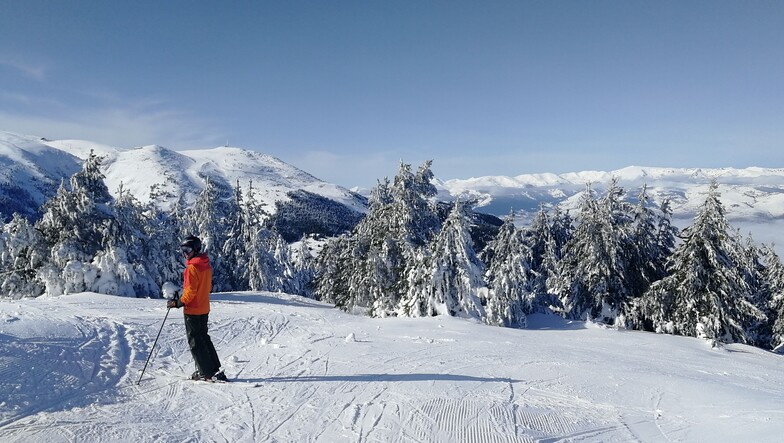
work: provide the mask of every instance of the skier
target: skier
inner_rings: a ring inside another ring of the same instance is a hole
[[[208,332],[208,316],[210,309],[210,294],[212,287],[212,271],[207,253],[201,253],[202,241],[197,236],[188,236],[181,244],[181,250],[186,259],[186,268],[184,272],[184,285],[181,297],[167,302],[167,308],[177,308],[184,307],[184,320],[188,342],[197,370],[190,376],[194,380],[213,380],[227,381],[225,374],[220,368],[221,364]]]

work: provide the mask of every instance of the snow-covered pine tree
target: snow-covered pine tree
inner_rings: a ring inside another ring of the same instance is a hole
[[[353,262],[353,269],[345,269],[353,306],[369,308],[370,316],[385,317],[392,313],[400,298],[398,283],[401,280],[405,261],[404,255],[409,230],[405,222],[412,219],[404,202],[405,194],[416,192],[412,180],[401,179],[410,170],[408,165],[401,165],[401,172],[395,179],[396,186],[392,186],[387,179],[380,181],[371,194],[368,212],[356,227],[352,235],[354,251],[350,256]]]
[[[551,269],[546,268],[548,264],[555,264],[558,260],[550,261],[553,259],[548,260],[548,255],[553,255],[554,240],[548,214],[543,204],[539,208],[530,225],[522,230],[522,237],[529,255],[528,260],[530,264],[531,282],[531,290],[536,294],[547,293],[547,278],[555,272],[555,268]]]
[[[437,190],[432,183],[433,175],[431,169],[432,161],[427,161],[419,167],[416,173],[412,173],[410,165],[402,163],[392,185],[391,191],[392,201],[392,215],[399,218],[389,221],[393,238],[418,246],[426,244],[439,229],[440,224],[436,208],[431,199],[437,194]]]
[[[316,293],[321,297],[328,297],[325,286],[339,281],[346,293],[334,294],[336,305],[344,309],[367,308],[370,314],[376,316],[393,315],[402,296],[408,293],[407,282],[407,258],[414,255],[411,250],[425,244],[438,228],[439,221],[435,206],[429,199],[435,195],[435,188],[431,183],[430,162],[425,162],[416,173],[412,173],[410,165],[401,163],[399,172],[392,184],[386,179],[378,184],[371,194],[368,212],[354,229],[347,241],[340,241],[325,251],[339,255],[341,259],[319,258]]]
[[[280,291],[283,289],[279,282],[279,276],[281,273],[280,266],[274,255],[274,246],[276,243],[275,233],[263,227],[251,231],[249,243],[247,249],[249,256],[248,273],[249,283],[249,288],[254,291]]]
[[[662,263],[662,273],[660,279],[667,275],[666,264],[669,258],[674,251],[679,232],[678,228],[672,224],[672,210],[669,199],[664,199],[660,205],[656,228],[657,232],[656,238],[657,260]]]
[[[710,184],[705,202],[700,208],[693,223],[681,233],[682,242],[677,247],[668,263],[668,276],[654,283],[640,301],[641,312],[647,322],[658,332],[697,337],[726,342],[750,342],[752,338],[748,336],[747,327],[765,318],[764,314],[751,301],[752,291],[744,277],[741,267],[742,246],[739,240],[731,234],[715,179]]]
[[[181,223],[180,218],[185,212],[182,200],[176,200],[174,205],[168,213],[164,211],[162,202],[169,196],[158,191],[157,186],[152,186],[150,192],[150,200],[145,209],[145,229],[148,240],[142,245],[148,271],[157,285],[162,288],[165,283],[171,283],[178,287],[181,287],[184,265],[179,246],[181,240],[183,236],[180,230]],[[164,296],[161,292],[158,296]]]
[[[158,291],[150,287],[143,287],[137,294],[137,282],[149,283],[144,274],[140,276],[128,256],[126,249],[116,244],[110,244],[97,253],[91,264],[89,285],[88,289],[92,291],[105,294],[132,297],[151,294]],[[140,270],[144,272],[142,267]]]
[[[558,293],[565,311],[565,316],[569,318],[584,319],[588,318],[611,324],[622,314],[634,291],[627,281],[629,269],[628,255],[633,249],[630,227],[631,223],[630,211],[627,204],[623,199],[623,191],[613,179],[601,200],[596,200],[589,184],[581,202],[579,223],[572,238],[564,248],[562,261],[559,267],[558,286]]]
[[[104,182],[104,177],[100,170],[102,158],[97,156],[91,151],[81,170],[70,178],[71,191],[67,190],[63,182],[55,196],[44,204],[42,218],[36,223],[36,228],[41,234],[45,246],[49,252],[48,261],[39,269],[38,276],[45,284],[47,294],[52,295],[85,291],[90,288],[96,276],[96,270],[90,265],[96,255],[103,247],[104,238],[112,227],[114,217],[110,203],[112,199]]]
[[[309,246],[310,240],[307,236],[303,236],[299,241],[291,245],[291,259],[294,275],[290,282],[290,293],[304,296],[310,298],[314,297],[312,282],[315,276],[315,257]]]
[[[574,222],[569,212],[562,212],[558,206],[555,206],[550,217],[552,235],[554,239],[554,256],[560,259],[563,255],[563,249],[573,236],[574,228]]]
[[[381,251],[384,239],[389,235],[388,223],[381,214],[389,213],[393,199],[388,178],[380,182],[371,192],[368,211],[365,216],[352,231],[351,235],[342,235],[329,241],[322,250],[316,263],[317,272],[314,281],[316,297],[324,301],[333,302],[342,309],[350,311],[357,307],[369,308],[373,302],[367,294],[374,293],[383,293],[379,286],[391,286],[394,282],[382,282],[378,276],[368,275],[367,270],[381,268],[376,264],[367,262],[379,260],[377,253],[372,251]]]
[[[221,246],[221,253],[226,263],[227,268],[232,270],[225,280],[227,285],[227,290],[233,290],[242,291],[248,289],[247,279],[242,276],[247,274],[248,258],[248,252],[246,249],[246,243],[244,238],[246,215],[245,205],[239,180],[233,190],[233,205],[237,209],[228,214],[225,238],[225,240]],[[252,181],[249,185],[249,192],[252,192]]]
[[[46,257],[47,251],[41,249],[43,244],[38,232],[30,222],[22,215],[15,213],[10,221],[1,228],[0,235],[0,296],[15,299],[26,297],[35,297],[41,295],[44,290],[44,284],[36,277],[36,270],[40,268]]]
[[[257,201],[255,189],[251,180],[244,196],[235,197],[239,202],[239,219],[236,223],[240,229],[238,241],[243,244],[229,245],[227,249],[231,250],[230,254],[245,254],[235,258],[236,265],[234,279],[235,285],[239,288],[257,290],[264,286],[263,279],[257,275],[262,269],[262,260],[261,253],[263,249],[262,238],[259,231],[263,230],[263,222],[266,214]]]
[[[411,166],[402,162],[392,184],[380,182],[373,199],[373,203],[367,215],[357,227],[360,245],[367,244],[367,252],[360,252],[369,262],[363,264],[364,274],[354,274],[359,280],[352,283],[352,291],[362,293],[369,304],[371,315],[381,317],[393,314],[397,309],[402,296],[408,292],[406,275],[408,266],[407,260],[415,255],[412,250],[424,246],[433,236],[440,224],[435,205],[431,202],[431,198],[436,195],[436,190],[431,182],[433,175],[430,169],[432,162],[428,161],[419,167],[416,173],[411,172]]]
[[[530,265],[528,280],[533,298],[531,302],[530,313],[538,312],[543,313],[549,312],[552,306],[559,306],[560,302],[550,289],[552,281],[556,280],[558,273],[558,264],[561,259],[561,250],[571,236],[571,220],[556,207],[550,217],[543,204],[539,209],[530,226],[522,230],[523,240],[528,255],[527,260]]]
[[[766,277],[766,267],[763,262],[762,253],[750,234],[744,239],[737,229],[734,236],[741,242],[741,254],[738,269],[748,286],[750,291],[749,301],[763,313],[765,317],[745,326],[749,344],[763,348],[769,347],[772,337],[772,332],[769,321],[771,300],[773,295],[772,290]]]
[[[627,283],[630,287],[631,297],[639,297],[647,290],[651,283],[660,279],[665,275],[665,262],[668,255],[666,251],[662,251],[659,246],[657,226],[658,218],[653,209],[650,208],[650,201],[647,191],[647,186],[643,185],[637,197],[637,203],[633,209],[630,230],[630,239],[632,248],[628,251],[628,272]]]
[[[406,291],[399,302],[396,311],[398,315],[409,317],[420,317],[432,315],[429,311],[428,304],[429,297],[428,292],[432,278],[431,269],[432,258],[430,249],[426,247],[410,248],[406,260],[406,268],[404,272],[405,284]]]
[[[275,290],[280,292],[293,293],[296,286],[294,280],[296,277],[291,255],[291,250],[288,244],[277,230],[271,229],[272,236],[270,246],[271,254],[277,265],[277,273],[275,276]]]
[[[485,313],[479,294],[480,289],[486,286],[483,280],[484,269],[473,248],[473,241],[470,235],[467,217],[462,203],[457,201],[439,232],[430,244],[430,267],[428,273],[430,281],[426,282],[425,293],[427,297],[424,309],[428,316],[445,315],[484,319]]]
[[[93,267],[97,273],[90,289],[96,292],[107,294],[125,296],[155,296],[160,294],[160,287],[154,280],[147,267],[148,260],[145,251],[148,240],[146,226],[147,222],[144,216],[143,208],[140,202],[122,187],[122,183],[117,192],[117,198],[111,203],[112,207],[113,219],[105,233],[103,240],[104,247],[98,252],[92,262]]]
[[[631,280],[638,284],[633,297],[619,322],[620,326],[636,329],[651,329],[650,325],[640,311],[641,299],[653,283],[667,276],[667,263],[672,254],[678,233],[678,229],[671,223],[672,213],[668,199],[663,201],[658,211],[649,208],[647,203],[648,197],[645,185],[638,197],[638,203],[635,208],[634,215],[633,230],[634,252],[630,266]]]
[[[188,211],[186,235],[194,235],[199,236],[203,244],[203,251],[208,253],[213,271],[213,290],[217,292],[230,289],[230,281],[229,277],[233,272],[231,265],[224,257],[222,248],[227,239],[227,226],[230,220],[235,219],[235,212],[239,210],[234,203],[231,188],[222,186],[208,176],[205,176],[205,188],[199,195],[193,205]]]
[[[763,245],[761,249],[761,257],[764,267],[763,277],[769,294],[769,302],[766,312],[768,316],[768,321],[769,329],[771,334],[770,341],[767,347],[774,349],[781,347],[784,342],[784,266],[779,257],[772,246],[768,245]]]
[[[401,249],[406,243],[398,242],[391,238],[384,238],[380,249],[368,248],[366,259],[361,262],[364,266],[352,281],[352,292],[361,294],[359,299],[364,301],[359,305],[369,307],[369,315],[376,317],[387,317],[394,313],[401,296],[397,287],[400,281],[403,258],[405,254]]]
[[[531,301],[533,297],[528,276],[532,275],[528,261],[530,254],[527,247],[523,242],[521,232],[514,226],[513,215],[509,215],[504,221],[495,239],[486,246],[483,257],[488,257],[485,261],[487,267],[485,278],[490,289],[485,309],[485,322],[492,325],[524,328],[526,324],[526,314],[531,312]]]
[[[314,278],[314,294],[316,299],[344,307],[349,304],[349,294],[348,269],[353,261],[351,256],[353,251],[352,239],[347,235],[340,235],[325,244],[316,260],[316,274]]]
[[[389,289],[385,290],[381,300],[374,303],[372,315],[390,315],[394,312],[398,312],[402,298],[411,294],[409,285],[411,276],[418,272],[412,268],[420,264],[414,257],[427,257],[428,253],[420,254],[416,251],[427,246],[441,226],[436,206],[432,200],[438,192],[432,183],[433,175],[431,169],[432,161],[426,161],[412,174],[410,165],[402,163],[385,200],[389,202],[377,213],[383,229],[389,229],[380,256],[386,266]]]

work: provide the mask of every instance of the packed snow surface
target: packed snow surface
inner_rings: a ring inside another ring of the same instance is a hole
[[[264,293],[214,294],[211,317],[211,336],[232,383],[193,382],[184,379],[193,371],[180,311],[172,308],[144,377],[136,383],[167,311],[163,300],[136,299],[86,293],[57,297],[0,302],[0,442],[60,441],[407,442],[698,441],[780,441],[784,431],[784,357],[745,345],[712,346],[698,339],[610,329],[584,322],[568,322],[552,316],[532,316],[527,330],[490,327],[466,320],[446,317],[374,319],[346,314],[328,305],[295,296]]]

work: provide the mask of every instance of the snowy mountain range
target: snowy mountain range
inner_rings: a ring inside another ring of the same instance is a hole
[[[4,217],[11,215],[15,210],[30,215],[55,192],[61,181],[81,169],[82,162],[92,152],[103,157],[102,167],[107,186],[114,195],[121,187],[142,202],[149,202],[151,186],[157,185],[158,191],[167,194],[164,204],[172,204],[182,193],[189,202],[204,188],[206,177],[225,187],[239,185],[244,191],[252,180],[256,196],[264,209],[271,213],[275,211],[275,202],[288,199],[288,192],[302,190],[333,200],[359,212],[364,212],[366,208],[365,198],[342,187],[322,181],[303,171],[274,157],[254,151],[231,147],[221,147],[205,150],[175,151],[156,145],[125,149],[79,140],[50,140],[0,131],[0,192],[1,212]]]
[[[644,185],[651,200],[660,206],[667,199],[673,212],[674,224],[680,228],[688,226],[694,218],[697,209],[704,203],[710,182],[715,178],[729,222],[744,235],[751,235],[756,242],[773,244],[780,255],[784,251],[784,168],[761,168],[757,167],[741,169],[727,168],[718,169],[637,167],[633,166],[613,171],[589,171],[560,174],[529,174],[512,177],[496,176],[440,181],[438,185],[442,199],[472,199],[478,202],[477,210],[503,217],[514,210],[518,224],[526,226],[541,204],[550,207],[558,205],[561,209],[576,212],[581,197],[589,184],[594,191],[601,195],[613,179],[626,191],[628,199],[635,200]]]
[[[498,176],[448,180],[440,183],[440,187],[448,192],[451,197],[474,198],[485,211],[499,215],[508,214],[511,209],[525,213],[536,211],[540,203],[551,206],[559,205],[564,209],[575,209],[587,184],[600,193],[604,191],[612,179],[617,179],[620,186],[625,189],[631,198],[636,197],[643,185],[647,185],[647,193],[659,206],[665,199],[669,200],[676,218],[690,218],[704,200],[704,194],[712,179],[717,179],[729,220],[754,220],[759,221],[784,218],[784,168],[708,169],[693,168],[687,169],[644,167],[633,166],[613,171],[590,171],[561,174],[527,174],[514,177]]]
[[[268,212],[275,212],[275,202],[288,199],[288,192],[302,190],[319,195],[359,212],[366,212],[366,197],[338,185],[327,183],[274,157],[250,150],[233,147],[221,147],[205,150],[175,151],[156,145],[125,149],[79,140],[50,140],[0,131],[0,215],[7,219],[15,210],[32,216],[40,205],[55,192],[61,181],[77,171],[91,150],[104,157],[103,168],[109,190],[115,194],[121,185],[143,202],[149,201],[151,186],[158,185],[158,190],[169,194],[169,204],[182,192],[190,200],[203,188],[206,176],[226,186],[239,184],[244,190],[252,180],[259,201]],[[670,201],[677,224],[686,226],[703,200],[711,179],[717,179],[728,219],[743,231],[754,232],[756,240],[783,244],[778,238],[779,227],[784,226],[784,168],[708,169],[689,169],[642,167],[635,166],[613,171],[589,171],[560,174],[526,174],[513,177],[495,176],[464,179],[436,179],[441,200],[473,199],[478,202],[478,211],[504,217],[513,210],[522,224],[542,205],[560,205],[562,209],[574,210],[588,183],[600,194],[614,177],[626,191],[630,199],[634,199],[644,184],[653,202]]]

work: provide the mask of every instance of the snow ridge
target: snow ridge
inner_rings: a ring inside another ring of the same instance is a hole
[[[244,191],[252,180],[260,204],[269,213],[275,213],[275,202],[288,200],[288,192],[302,189],[338,202],[360,212],[366,211],[365,199],[342,187],[325,182],[274,157],[253,151],[234,147],[221,147],[204,150],[175,151],[156,145],[124,149],[81,140],[52,140],[0,131],[0,165],[5,166],[0,177],[0,186],[18,182],[23,189],[34,188],[35,201],[40,205],[53,191],[60,182],[79,170],[82,162],[92,152],[105,158],[102,165],[106,185],[113,194],[121,187],[143,203],[150,202],[150,187],[157,186],[159,191],[170,195],[163,205],[166,210],[183,193],[187,202],[193,201],[198,193],[204,189],[206,177],[226,187],[239,185]],[[31,175],[47,184],[48,188],[35,187],[22,178]]]

